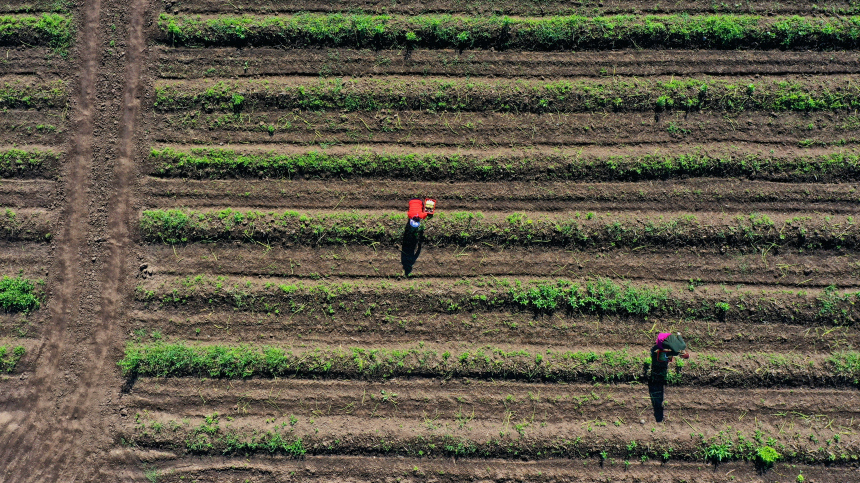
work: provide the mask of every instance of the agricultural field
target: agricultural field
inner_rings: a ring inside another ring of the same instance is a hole
[[[0,9],[0,481],[276,482],[319,481],[843,482],[860,480],[860,6],[857,0],[710,2],[507,0],[174,1],[11,0]],[[652,401],[650,349],[658,332],[682,332],[693,356],[673,362],[665,378],[665,420],[658,422]],[[415,239],[405,235],[407,201],[417,196],[438,199],[438,211]]]

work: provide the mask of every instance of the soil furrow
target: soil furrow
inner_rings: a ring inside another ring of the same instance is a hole
[[[314,210],[360,206],[364,209],[401,211],[407,200],[419,193],[432,195],[445,210],[470,210],[479,205],[481,210],[571,212],[643,210],[670,211],[682,206],[691,211],[711,210],[716,202],[726,212],[818,211],[836,214],[853,214],[857,212],[860,196],[853,184],[789,184],[729,179],[700,179],[669,182],[651,181],[638,183],[508,182],[461,182],[455,183],[365,179],[343,181],[306,179],[273,181],[265,180],[215,180],[205,181],[146,178],[142,184],[148,195],[147,205],[154,208],[170,208],[178,206],[201,209],[240,205],[251,208]]]
[[[427,246],[413,264],[413,275],[420,277],[456,278],[489,276],[500,277],[550,277],[584,278],[588,276],[618,277],[650,283],[671,282],[684,283],[694,279],[713,284],[770,284],[787,287],[824,287],[837,283],[844,287],[860,287],[860,271],[857,256],[850,254],[801,254],[788,252],[763,254],[758,252],[736,253],[727,257],[718,250],[593,250],[571,251],[535,247],[528,249],[493,249],[485,247],[441,248]],[[141,259],[148,266],[137,276],[214,274],[241,276],[283,276],[309,280],[333,277],[373,279],[403,276],[404,268],[400,250],[381,250],[360,246],[271,250],[259,245],[212,244],[204,245],[193,244],[176,246],[149,245]]]
[[[576,146],[639,145],[653,147],[667,143],[689,142],[700,143],[778,143],[797,146],[828,145],[856,145],[860,140],[857,134],[858,119],[855,115],[829,112],[805,114],[793,113],[772,114],[749,112],[728,116],[711,113],[672,113],[660,116],[653,113],[523,114],[487,113],[431,113],[410,111],[333,113],[300,111],[296,112],[258,112],[237,116],[233,114],[176,113],[153,116],[152,137],[156,142],[206,144],[230,143],[330,145],[395,143],[418,146],[454,146],[472,149],[527,146],[538,144],[555,147]]]
[[[466,50],[413,50],[406,57],[403,50],[311,49],[282,49],[260,48],[238,50],[233,48],[190,49],[159,46],[158,73],[162,78],[222,78],[297,75],[340,76],[363,75],[424,75],[493,76],[504,78],[526,78],[617,75],[623,76],[678,75],[732,75],[855,74],[860,55],[857,51],[846,51],[831,55],[822,55],[816,52],[752,51],[621,50],[600,52],[534,52]]]
[[[34,180],[0,180],[0,206],[12,206],[27,209],[41,208],[46,209],[53,208],[58,197],[56,181]]]
[[[450,422],[460,413],[474,413],[474,420],[498,420],[498,415],[507,407],[518,412],[532,411],[545,417],[547,422],[611,420],[614,415],[639,425],[639,411],[650,406],[647,387],[640,385],[549,384],[503,381],[485,382],[479,381],[400,379],[383,382],[344,380],[242,380],[236,381],[150,378],[139,378],[124,401],[129,412],[157,411],[183,417],[205,417],[213,412],[250,418],[280,417],[288,413],[305,418],[319,414],[350,415],[357,418],[394,417],[423,421],[428,414]],[[846,420],[859,416],[857,406],[860,393],[852,389],[822,389],[817,397],[790,389],[770,388],[720,389],[681,387],[671,387],[667,406],[673,410],[696,413],[713,420],[730,420],[747,411],[750,419],[762,418],[770,423],[784,419],[802,421],[802,417],[792,411],[803,414],[824,414]],[[381,392],[397,394],[394,403],[381,403]]]
[[[155,311],[140,310],[130,313],[129,335],[134,341],[158,338],[220,344],[297,340],[313,345],[325,344],[362,345],[405,344],[417,340],[441,342],[446,341],[466,340],[480,344],[494,344],[501,340],[514,344],[537,344],[560,339],[577,344],[597,337],[605,344],[617,347],[648,346],[654,337],[653,329],[683,333],[693,351],[703,350],[716,351],[722,350],[755,352],[766,346],[771,350],[787,352],[827,353],[860,346],[860,333],[853,327],[833,327],[828,324],[814,326],[785,323],[776,328],[774,324],[738,319],[729,321],[663,317],[651,317],[646,320],[629,317],[555,314],[551,316],[522,311],[512,312],[450,314],[435,314],[387,313],[385,305],[370,310],[370,314],[327,314],[324,306],[305,306],[303,311],[286,316],[240,312],[212,306],[204,315],[179,308]]]
[[[136,455],[142,460],[153,462],[151,468],[164,482],[177,483],[188,479],[202,483],[249,480],[258,483],[293,481],[326,482],[338,480],[349,474],[349,482],[374,482],[407,478],[413,481],[431,480],[442,482],[495,481],[587,482],[656,481],[668,474],[683,474],[688,481],[699,483],[723,482],[732,476],[743,481],[781,482],[794,479],[799,473],[810,481],[849,481],[856,476],[856,469],[843,466],[828,466],[797,464],[780,464],[772,471],[763,474],[747,463],[731,462],[721,464],[717,470],[700,462],[671,461],[663,465],[655,461],[642,465],[604,464],[595,475],[595,470],[599,465],[596,460],[553,459],[541,461],[476,460],[465,458],[436,459],[366,456],[308,456],[300,460],[260,457],[243,458],[214,457],[175,459],[175,453],[141,450]],[[120,455],[129,450],[120,450]]]

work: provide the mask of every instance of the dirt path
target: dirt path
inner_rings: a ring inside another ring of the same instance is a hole
[[[68,331],[69,324],[79,317],[81,306],[81,267],[84,263],[90,199],[89,190],[83,188],[89,185],[88,179],[93,155],[93,128],[96,111],[96,87],[100,40],[97,29],[101,4],[100,0],[91,0],[83,7],[79,42],[80,74],[77,89],[73,96],[74,116],[71,124],[76,135],[72,137],[65,172],[66,203],[62,211],[62,218],[65,222],[59,234],[55,265],[52,271],[50,286],[55,288],[50,306],[51,317],[34,358],[39,361],[34,376],[20,389],[31,403],[27,412],[16,408],[2,408],[17,416],[6,424],[7,435],[0,443],[0,464],[4,469],[3,480],[10,482],[59,480],[61,468],[70,455],[69,447],[81,433],[81,428],[64,403],[73,387],[64,377],[65,355],[71,342]],[[12,397],[6,401],[14,402],[16,398]]]
[[[131,3],[127,52],[105,62],[100,33],[106,30],[101,22],[114,22],[117,14],[124,17],[125,12],[102,12],[101,0],[90,0],[82,7],[79,40],[79,84],[72,98],[73,114],[71,144],[64,171],[66,197],[61,216],[64,224],[59,232],[55,264],[51,276],[50,321],[45,328],[42,341],[31,360],[36,366],[34,375],[17,389],[20,394],[7,397],[3,409],[13,416],[5,422],[5,436],[0,444],[0,466],[5,469],[0,480],[11,482],[38,481],[91,481],[98,468],[99,451],[110,444],[109,420],[100,408],[109,401],[116,387],[110,347],[124,289],[121,283],[126,249],[130,242],[127,224],[134,167],[132,159],[134,122],[139,107],[138,90],[145,41],[143,33],[145,1]],[[110,145],[116,134],[109,126],[110,110],[105,114],[105,96],[110,102],[109,106],[120,110],[119,151],[113,173],[111,162],[115,155]],[[127,65],[121,103],[104,93],[112,87],[109,70],[122,71],[122,64]],[[105,247],[107,258],[99,261],[97,255]],[[108,209],[106,231],[103,218],[105,205]]]

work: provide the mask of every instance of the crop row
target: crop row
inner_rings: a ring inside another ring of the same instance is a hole
[[[751,79],[669,79],[663,80],[618,78],[573,81],[565,80],[549,82],[385,78],[314,79],[303,82],[289,81],[220,81],[210,84],[176,82],[156,86],[155,108],[164,111],[194,108],[237,112],[266,108],[353,111],[386,109],[448,111],[547,112],[586,112],[609,109],[615,111],[715,110],[736,111],[750,110],[795,111],[854,109],[860,106],[860,89],[855,78],[831,78],[796,81],[781,79],[761,80]]]
[[[0,45],[11,46],[25,45],[29,46],[38,45],[49,46],[63,53],[68,48],[74,35],[73,24],[69,16],[53,13],[45,13],[40,16],[28,15],[0,15]]]
[[[632,181],[689,177],[745,177],[770,180],[804,182],[860,179],[860,153],[842,151],[816,155],[773,155],[737,151],[713,153],[700,148],[687,152],[659,153],[636,155],[606,155],[537,153],[484,156],[454,153],[446,154],[398,154],[367,151],[347,154],[329,154],[321,150],[290,154],[239,152],[230,149],[212,148],[192,148],[189,153],[168,148],[151,150],[152,174],[161,177],[208,179],[241,177],[256,178],[288,178],[303,176],[340,178],[371,177],[428,181],[457,180],[575,180]],[[0,152],[0,171],[5,159]]]
[[[156,288],[143,284],[136,288],[136,299],[148,305],[156,304],[160,307],[194,306],[200,308],[223,305],[244,311],[267,313],[323,313],[329,316],[349,314],[371,316],[385,306],[385,314],[410,313],[471,313],[496,310],[528,311],[536,315],[552,313],[614,315],[629,317],[682,317],[724,321],[840,324],[851,325],[858,317],[859,292],[843,292],[832,286],[816,293],[805,291],[751,291],[744,289],[701,290],[693,294],[696,284],[683,291],[667,287],[641,285],[601,278],[580,281],[560,279],[527,281],[500,279],[473,281],[463,280],[452,285],[424,281],[395,285],[390,282],[292,283],[259,282],[198,275],[164,281]]]
[[[45,83],[29,83],[18,80],[13,81],[5,81],[0,88],[0,109],[60,108],[66,106],[68,93],[66,83],[61,80],[57,80]]]
[[[723,431],[707,435],[693,431],[689,437],[644,441],[628,440],[621,444],[597,437],[591,425],[580,434],[566,434],[562,436],[534,436],[530,434],[536,425],[533,417],[514,424],[503,425],[497,436],[484,441],[467,436],[453,434],[450,429],[438,434],[431,430],[410,428],[398,434],[371,434],[362,428],[342,434],[322,433],[301,429],[300,419],[293,415],[267,420],[263,429],[252,428],[232,417],[215,412],[204,416],[193,423],[189,417],[181,420],[162,417],[145,412],[135,416],[135,424],[123,438],[126,443],[149,448],[159,448],[193,454],[225,455],[280,454],[292,457],[300,457],[306,454],[372,454],[435,458],[444,457],[498,458],[598,458],[601,465],[613,465],[622,462],[628,468],[631,460],[645,462],[652,458],[665,463],[671,460],[697,460],[715,464],[734,460],[751,461],[764,470],[781,460],[811,463],[849,463],[858,461],[857,445],[837,432],[825,441],[819,441],[815,434],[810,438],[783,432],[773,435],[757,430],[750,435],[740,431]],[[472,417],[464,416],[455,421],[458,428],[471,429]],[[396,400],[388,399],[384,403],[396,405]],[[413,472],[423,475],[416,465]],[[417,435],[409,436],[409,429]]]
[[[768,48],[851,49],[860,44],[860,17],[763,17],[747,15],[624,15],[600,17],[565,16],[530,18],[449,16],[445,15],[397,16],[380,15],[302,14],[291,16],[221,16],[210,18],[170,15],[162,12],[158,21],[160,40],[170,45],[239,46],[267,45],[289,47],[318,46],[368,48],[449,48],[464,49],[481,48],[539,50],[572,50],[663,47],[676,48]]]
[[[623,213],[546,215],[535,218],[523,213],[489,216],[473,212],[438,213],[428,224],[430,228],[422,232],[425,242],[438,246],[459,246],[480,244],[501,245],[584,247],[648,247],[714,246],[755,247],[771,245],[807,249],[829,249],[852,248],[860,246],[860,228],[852,216],[831,216],[819,214],[772,219],[768,215],[757,213],[733,216],[715,213],[704,219],[692,214],[681,214],[674,217]],[[301,214],[292,210],[283,213],[233,210],[201,211],[172,209],[142,211],[139,224],[145,239],[151,242],[176,243],[225,240],[306,245],[355,244],[367,245],[379,243],[390,246],[399,246],[403,242],[406,214],[366,214],[351,212],[320,214]]]
[[[592,381],[623,382],[644,380],[650,360],[648,352],[632,353],[626,349],[599,353],[592,351],[559,351],[549,350],[532,353],[525,350],[508,350],[491,347],[480,347],[454,352],[425,348],[423,343],[405,349],[324,347],[294,349],[277,347],[198,345],[156,342],[147,344],[129,344],[118,364],[125,376],[241,378],[258,377],[336,377],[363,378],[420,377],[541,380],[548,381]],[[835,385],[857,385],[860,378],[860,352],[845,351],[820,358],[793,353],[719,354],[698,354],[688,361],[679,360],[677,371],[670,373],[666,382],[674,384],[745,385],[786,384]]]
[[[26,349],[22,346],[17,346],[13,348],[4,345],[0,345],[0,372],[10,373],[14,371],[19,361],[26,354]]]
[[[39,285],[44,285],[44,280],[33,281],[19,276],[14,277],[4,276],[0,281],[0,309],[6,312],[28,312],[40,307],[42,295],[35,289]]]
[[[44,175],[46,171],[57,164],[59,160],[59,154],[53,151],[35,150],[8,149],[0,152],[0,177],[7,178],[19,177],[26,178]]]

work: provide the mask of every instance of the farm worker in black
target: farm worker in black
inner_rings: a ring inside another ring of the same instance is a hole
[[[407,213],[408,220],[403,236],[403,243],[401,253],[401,262],[406,276],[410,276],[414,265],[420,255],[423,243],[423,233],[420,222],[423,219],[428,219],[434,215],[436,199],[423,199],[415,198],[409,201],[409,205]]]
[[[660,333],[657,337],[656,343],[651,350],[651,371],[649,381],[649,393],[654,411],[655,419],[658,422],[662,422],[664,417],[663,411],[664,389],[668,373],[668,366],[675,356],[679,356],[687,360],[690,355],[686,350],[686,344],[680,334]]]
[[[668,333],[659,333],[655,345],[651,350],[652,362],[651,379],[660,378],[665,383],[666,376],[668,371],[668,365],[676,355],[685,359],[689,359],[689,354],[686,350],[687,345],[679,333],[675,335]]]

